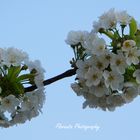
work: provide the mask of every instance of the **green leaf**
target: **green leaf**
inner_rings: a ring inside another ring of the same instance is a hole
[[[133,38],[134,37],[136,32],[137,32],[137,23],[135,19],[133,18],[132,18],[129,25],[130,30],[129,31],[131,37]]]
[[[33,74],[24,74],[20,76],[17,78],[17,81],[22,81],[32,78],[34,78],[35,75]]]
[[[11,80],[16,78],[20,73],[21,71],[21,67],[20,66],[14,67],[16,66],[13,66],[8,69],[8,73],[7,78],[8,76],[10,80],[11,78]]]
[[[135,39],[136,43],[136,46],[139,47],[140,47],[140,30],[137,30]]]

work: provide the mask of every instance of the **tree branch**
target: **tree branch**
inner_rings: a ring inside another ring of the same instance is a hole
[[[43,82],[44,86],[48,85],[57,81],[64,78],[72,76],[76,74],[76,69],[77,68],[68,70],[61,74],[51,78],[44,81]],[[28,87],[24,89],[24,92],[29,92],[34,90],[37,89],[37,86],[35,85]]]

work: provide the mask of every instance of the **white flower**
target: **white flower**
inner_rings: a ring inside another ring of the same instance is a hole
[[[73,83],[72,85],[71,83],[71,88],[72,88],[74,92],[76,92],[78,96],[82,95],[81,88],[78,83]]]
[[[92,94],[88,94],[85,96],[86,100],[83,104],[83,109],[87,107],[88,106],[91,108],[97,108],[98,102],[98,100],[99,98]]]
[[[25,63],[28,67],[31,72],[32,69],[36,69],[39,73],[44,73],[46,71],[42,68],[41,63],[39,60],[31,61],[27,60],[26,62],[25,60]]]
[[[91,51],[91,53],[98,56],[103,54],[104,53],[106,44],[104,39],[102,38],[96,38],[94,41],[93,39],[92,46],[88,46],[90,47],[86,49],[89,49],[87,50]]]
[[[44,79],[44,75],[40,73],[38,73],[36,77],[35,75],[35,80],[34,78],[35,83],[38,88],[38,89],[44,87],[43,81]]]
[[[32,107],[34,107],[31,99],[33,98],[29,99],[27,95],[24,97],[22,104],[21,102],[21,110],[24,111],[28,111],[32,109],[34,108]]]
[[[99,17],[99,21],[101,24],[102,28],[107,29],[112,29],[116,27],[117,22],[115,9],[111,8],[113,9],[111,9],[107,12],[106,12],[102,15]]]
[[[67,39],[65,41],[67,44],[72,45],[77,45],[79,43],[83,44],[88,33],[87,31],[70,31],[67,36]]]
[[[8,128],[10,125],[10,124],[7,118],[5,117],[4,112],[0,112],[0,127]]]
[[[104,59],[104,56],[95,56],[91,59],[94,59],[92,61],[92,65],[97,68],[97,69],[101,71],[105,69],[106,67],[107,69],[108,64],[108,60]]]
[[[36,109],[41,111],[41,109],[43,105],[45,98],[43,89],[41,90],[42,89],[35,91],[27,93],[26,94],[24,97],[23,102],[21,104],[21,110],[24,111],[29,111],[33,109]]]
[[[0,110],[6,112],[4,111],[8,111],[10,113],[14,112],[17,106],[18,106],[20,102],[14,95],[10,95],[2,99],[1,103]]]
[[[99,84],[102,78],[102,71],[97,70],[96,68],[92,67],[92,69],[91,67],[87,73],[86,73],[85,77],[86,81],[86,85],[89,87],[93,86],[91,85],[95,85],[95,86]]]
[[[136,77],[136,80],[139,85],[140,83],[140,70],[138,69],[133,73],[133,77]]]
[[[110,63],[111,60],[113,55],[110,51],[106,49],[103,54],[104,55],[100,56],[102,59],[102,61],[106,67],[107,68]]]
[[[90,93],[95,95],[97,97],[101,97],[105,95],[108,95],[109,93],[109,91],[106,87],[103,82],[101,82],[96,86],[94,86],[90,87],[89,91]]]
[[[1,69],[3,69],[2,73],[0,73],[1,76],[4,77],[8,74],[7,73],[9,74],[9,68],[5,69],[4,65],[6,65],[9,67],[15,66],[19,66],[23,69],[20,70],[24,70],[18,75],[22,76],[22,74],[25,75],[30,73],[28,72],[34,72],[35,76],[33,80],[34,80],[35,84],[37,87],[37,89],[31,92],[23,94],[18,97],[14,96],[13,94],[7,95],[7,96],[3,98],[4,94],[4,87],[6,90],[6,87],[0,86],[0,96],[1,94],[0,101],[0,126],[3,127],[8,127],[14,125],[18,123],[25,123],[26,120],[31,120],[31,118],[36,117],[41,111],[42,108],[44,103],[45,98],[44,91],[43,78],[44,80],[44,70],[38,60],[34,61],[29,61],[28,56],[23,52],[17,49],[13,48],[10,48],[6,49],[0,49],[0,63]],[[27,78],[24,83],[28,83],[29,82]],[[25,67],[27,71],[22,67],[24,66],[28,66],[26,67]],[[24,79],[23,81],[20,82],[24,82]],[[5,71],[5,74],[2,74],[4,73]],[[17,81],[12,81],[15,82]],[[11,85],[6,85],[9,86]]]
[[[90,55],[92,54],[96,55],[100,55],[104,53],[106,45],[105,40],[103,38],[99,38],[96,34],[92,33],[88,34],[88,35],[86,39],[83,47],[86,49],[86,53]]]
[[[45,88],[43,87],[33,92],[33,96],[36,96],[33,98],[37,98],[36,99],[35,105],[37,106],[35,106],[37,110],[41,111],[41,107],[42,108],[45,101],[45,97],[46,97],[44,92]]]
[[[9,120],[0,120],[0,127],[8,128],[10,125],[11,124],[7,121]]]
[[[27,117],[26,112],[18,112],[20,113],[16,114],[11,122],[11,126],[12,125],[20,123],[23,124],[21,123],[25,123],[28,118]]]
[[[84,82],[84,84],[80,83],[80,86],[78,83],[74,83],[70,85],[72,86],[71,87],[73,90],[77,95],[78,96],[80,96],[84,94],[84,93],[88,93],[88,89],[89,90],[87,86],[86,86]]]
[[[132,63],[136,65],[137,64],[139,63],[139,58],[138,58],[140,55],[140,50],[139,50],[135,47],[133,48],[128,52],[126,52],[125,56],[126,54],[126,61],[128,65],[131,65]]]
[[[78,60],[76,63],[77,68],[78,68],[76,72],[78,78],[84,78],[86,73],[87,73],[90,67],[90,65],[88,61],[87,60],[83,61],[84,60]]]
[[[104,97],[98,98],[98,105],[97,103],[98,107],[99,107],[103,110],[105,111],[107,107],[107,100],[106,96],[102,96]]]
[[[100,55],[104,53],[105,49],[105,44],[106,46],[105,40],[102,38],[98,38],[96,41],[95,39],[93,43],[92,41],[94,47],[93,48],[92,53],[96,55]]]
[[[126,60],[122,52],[118,52],[118,54],[114,54],[112,57],[111,62],[111,69],[114,70],[118,70],[116,71],[122,74],[126,73],[125,72],[126,67],[127,68]]]
[[[114,107],[118,106],[122,106],[125,102],[122,96],[123,95],[116,94],[114,95],[112,95],[108,96],[107,101],[107,103],[111,105],[113,107],[114,105]]]
[[[24,60],[28,59],[28,55],[24,52],[18,49],[11,47],[6,49],[5,50],[2,57],[3,63],[4,64],[8,66],[8,67],[12,65],[15,66],[21,65],[21,62],[26,61]]]
[[[44,78],[44,74],[45,70],[43,69],[39,60],[31,61],[27,60],[26,62],[25,60],[25,64],[29,67],[28,68],[31,72],[34,68],[37,72],[35,78],[35,83],[38,88],[42,88],[44,86],[43,82]]]
[[[112,90],[120,90],[121,86],[119,85],[122,84],[124,80],[124,77],[122,75],[115,71],[109,71],[111,72],[107,71],[104,71],[103,75],[105,79],[105,84],[107,88],[110,86]]]
[[[123,40],[119,39],[122,33],[116,27],[126,28],[125,27],[132,22],[132,17],[127,14],[126,11],[117,12],[113,9],[109,10],[100,16],[98,21],[93,23],[93,30],[85,35],[80,37],[73,32],[70,38],[73,38],[68,42],[74,42],[73,45],[79,45],[80,42],[84,48],[83,53],[85,54],[82,59],[77,61],[76,64],[77,69],[76,74],[77,74],[76,79],[77,83],[72,84],[71,86],[78,96],[83,96],[85,100],[83,104],[83,108],[88,106],[91,108],[99,108],[105,111],[107,110],[114,111],[116,107],[121,106],[133,100],[140,92],[140,70],[137,69],[138,64],[140,63],[139,58],[140,60],[140,50],[138,46],[137,39],[132,39],[126,36],[127,40]],[[111,42],[108,39],[109,43],[108,45],[103,38],[100,38],[101,34],[108,36],[109,31],[115,35]],[[135,73],[129,75],[129,70],[125,71],[133,64],[136,69]],[[98,36],[97,32],[102,33]],[[112,47],[115,45],[116,49]],[[67,43],[71,45],[73,43]],[[134,79],[134,81],[130,79]],[[115,38],[115,43],[114,41]]]
[[[112,29],[116,27],[117,22],[115,9],[111,8],[113,9],[110,9],[110,10],[106,12],[102,15],[99,17],[99,21],[97,22],[93,22],[93,32],[97,33],[101,28],[106,29]]]
[[[98,33],[99,31],[102,27],[102,23],[98,21],[99,22],[95,21],[93,23],[93,28],[92,32],[94,33]]]
[[[39,115],[39,111],[35,109],[31,109],[33,110],[26,112],[26,117],[27,115],[28,120],[30,120],[35,117]]]
[[[117,21],[122,25],[126,25],[130,23],[132,18],[130,15],[128,15],[126,11],[120,11],[122,12],[117,12],[116,17],[117,17]]]
[[[122,51],[127,52],[131,50],[133,46],[134,47],[136,44],[137,43],[133,40],[127,40],[123,42]]]
[[[130,88],[126,88],[124,91],[123,97],[126,103],[128,103],[132,101],[136,96],[137,98],[138,93],[138,89],[135,87],[128,87]]]

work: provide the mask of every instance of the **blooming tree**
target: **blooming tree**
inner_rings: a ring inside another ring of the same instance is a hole
[[[31,61],[26,53],[18,49],[14,48],[8,48],[0,49],[0,127],[8,127],[17,124],[26,122],[26,120],[30,120],[34,117],[38,116],[45,100],[45,86],[63,78],[72,76],[76,74],[75,82],[70,85],[74,91],[78,96],[82,96],[85,98],[85,102],[83,104],[83,108],[89,107],[92,108],[99,108],[105,111],[107,110],[114,111],[116,107],[118,107],[130,102],[139,95],[140,85],[140,29],[137,22],[132,16],[128,15],[126,11],[116,11],[115,9],[111,9],[100,16],[98,21],[94,22],[92,31],[70,31],[67,37],[66,42],[72,49],[74,53],[74,56],[70,62],[72,69],[65,72],[50,79],[44,80],[44,74],[45,70],[43,69],[39,60]]]

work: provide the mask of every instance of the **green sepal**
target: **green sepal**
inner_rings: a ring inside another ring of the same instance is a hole
[[[23,81],[28,80],[33,78],[34,80],[35,74],[24,74],[20,76],[17,78],[17,81]]]
[[[19,75],[21,71],[21,67],[19,66],[10,66],[12,67],[8,68],[8,72],[7,77],[12,80],[16,78],[17,76],[18,78],[18,74]]]
[[[129,34],[131,38],[134,38],[137,31],[137,23],[135,19],[133,17],[130,22],[129,27],[130,31],[129,29]]]
[[[136,69],[135,66],[129,66],[126,70],[124,76],[124,82],[135,82],[135,78],[133,78],[133,74]]]

